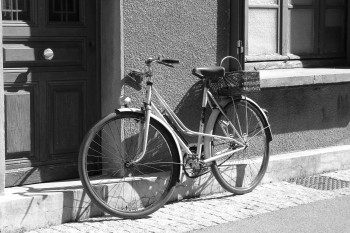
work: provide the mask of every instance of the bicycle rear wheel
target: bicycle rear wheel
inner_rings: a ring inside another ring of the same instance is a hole
[[[269,160],[269,141],[267,137],[268,129],[267,121],[261,113],[259,109],[248,100],[244,98],[240,98],[228,103],[224,108],[227,119],[221,112],[217,117],[212,130],[212,134],[216,135],[229,136],[244,144],[245,148],[242,150],[217,160],[211,165],[212,173],[223,188],[230,192],[237,194],[242,194],[250,192],[260,183],[266,171]],[[210,143],[210,148],[212,156],[238,148],[238,145],[231,141],[214,139]],[[236,129],[237,133],[233,128],[229,123],[229,120]]]
[[[119,113],[111,113],[93,126],[86,136],[81,146],[79,157],[79,172],[81,180],[86,192],[94,203],[104,211],[114,216],[125,218],[141,218],[154,212],[166,203],[171,196],[179,176],[180,168],[180,163],[177,148],[172,136],[166,128],[157,121],[151,118],[149,129],[149,135],[147,139],[147,150],[143,158],[138,162],[134,162],[142,150],[142,131],[144,127],[144,115],[140,113],[130,112],[123,112]]]

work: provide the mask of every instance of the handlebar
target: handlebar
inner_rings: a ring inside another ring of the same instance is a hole
[[[161,61],[166,63],[175,64],[179,64],[179,60],[171,59],[162,59]]]
[[[159,64],[160,64],[170,67],[174,68],[175,67],[171,64],[179,64],[179,60],[172,59],[168,59],[152,58],[148,58],[145,62],[147,66],[151,66],[152,63],[155,62]]]
[[[148,78],[151,79],[153,75],[151,64],[155,62],[155,63],[164,65],[170,67],[174,68],[174,65],[171,64],[179,64],[179,60],[171,59],[160,59],[159,57],[157,58],[148,58],[145,62],[147,67],[147,71],[141,72],[143,71],[135,70],[131,69],[127,76],[132,80],[139,85],[143,80],[144,78]]]

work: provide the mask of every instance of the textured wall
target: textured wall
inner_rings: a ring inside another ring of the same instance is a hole
[[[145,59],[150,56],[156,56],[160,54],[166,57],[179,59],[182,63],[174,69],[159,66],[155,69],[156,79],[156,86],[167,101],[189,128],[197,131],[198,125],[201,93],[197,90],[200,86],[197,78],[191,75],[192,68],[199,66],[215,65],[228,53],[229,33],[229,10],[228,1],[224,0],[177,0],[124,0],[124,47],[125,69],[136,68],[141,68]],[[350,84],[344,84],[319,87],[309,87],[278,89],[266,89],[259,93],[250,96],[268,110],[274,136],[271,149],[273,154],[277,154],[346,144],[350,143],[350,130],[349,126],[350,116]],[[125,93],[134,99],[134,104],[140,102],[141,93],[129,87],[125,86]]]
[[[271,149],[273,154],[278,154],[286,152],[300,151],[325,147],[350,144],[350,84],[339,84],[313,87],[308,86],[296,88],[278,89],[265,89],[259,93],[250,95],[250,97],[257,101],[262,107],[267,109],[269,113],[269,118],[274,136]]]
[[[182,120],[192,129],[198,129],[197,122],[200,117],[200,101],[201,95],[192,91],[198,87],[199,79],[190,74],[194,67],[216,65],[222,57],[227,55],[229,32],[229,9],[227,0],[160,0],[124,0],[124,46],[125,70],[132,68],[142,68],[145,59],[151,56],[158,56],[159,54],[167,58],[174,58],[180,60],[180,64],[174,69],[163,66],[159,66],[155,67],[155,86],[170,105],[179,115]],[[127,86],[125,88],[125,94],[131,96],[135,103],[139,103],[140,93]]]

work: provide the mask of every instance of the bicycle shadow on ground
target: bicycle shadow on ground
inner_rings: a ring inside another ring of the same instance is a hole
[[[193,198],[217,193],[221,193],[226,192],[216,180],[212,173],[211,173],[209,169],[209,172],[197,178],[189,178],[185,176],[185,174],[182,175],[181,182],[177,184],[177,186],[173,195],[170,201],[170,202],[174,202],[180,200]],[[234,194],[229,194],[232,195]]]
[[[96,205],[92,203],[86,192],[83,189],[81,184],[75,184],[81,182],[73,181],[74,185],[66,182],[62,182],[62,185],[56,185],[59,187],[48,187],[42,186],[38,184],[23,186],[18,190],[14,190],[10,195],[17,195],[29,198],[32,200],[22,208],[26,208],[26,212],[22,218],[22,222],[27,221],[26,219],[31,212],[36,210],[37,206],[37,203],[44,202],[53,202],[60,196],[64,205],[56,208],[61,208],[61,212],[59,214],[61,217],[61,223],[64,223],[72,221],[79,221],[92,217],[97,217],[105,215]]]

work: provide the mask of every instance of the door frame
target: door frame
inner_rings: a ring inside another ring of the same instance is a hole
[[[247,22],[246,13],[248,8],[247,7],[247,0],[238,0],[236,1],[230,1],[230,47],[229,49],[231,54],[239,60],[243,70],[245,63],[245,54],[247,43]]]
[[[101,48],[101,113],[101,117],[112,112],[117,108],[119,108],[119,98],[122,93],[122,80],[124,76],[124,38],[123,29],[124,25],[123,18],[123,0],[118,1],[112,0],[101,1],[100,9],[101,35],[100,33],[101,42],[100,40]]]
[[[4,98],[4,83],[3,62],[3,53],[0,53],[0,195],[4,195],[5,183],[5,117]],[[2,39],[2,13],[0,16],[0,39],[1,37]],[[3,40],[1,39],[0,41],[0,46],[2,49],[3,45]],[[2,1],[0,1],[0,9],[2,9]]]

